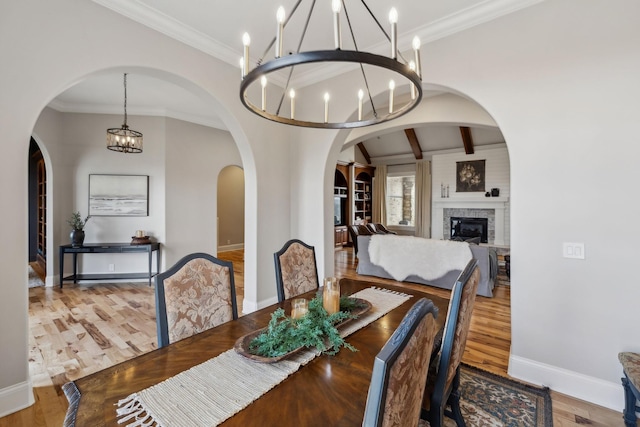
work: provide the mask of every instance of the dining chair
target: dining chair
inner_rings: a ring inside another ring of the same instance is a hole
[[[477,259],[471,259],[457,279],[452,289],[439,357],[434,359],[427,378],[421,416],[428,421],[431,427],[439,427],[443,425],[445,415],[453,419],[458,427],[464,427],[465,423],[460,408],[459,386],[460,382],[460,364],[465,347],[478,285],[480,278],[480,272]],[[448,405],[451,410],[445,410]]]
[[[420,420],[421,407],[433,343],[438,328],[436,321],[438,310],[430,299],[420,298],[407,313],[398,327],[375,358],[371,380],[367,398],[363,423],[364,427],[395,426],[403,427],[417,426]]]
[[[626,427],[636,427],[637,423],[637,417],[636,413],[640,411],[640,407],[637,402],[640,401],[640,353],[626,352],[620,352],[618,355],[619,360],[622,365],[624,377],[621,379],[624,390],[625,404],[623,411],[623,419]]]
[[[158,343],[159,348],[201,332],[231,320],[238,318],[235,284],[234,279],[233,266],[231,262],[224,261],[205,253],[194,253],[184,257],[167,271],[156,275],[155,282],[156,316]]]
[[[319,288],[317,268],[314,247],[307,244],[297,239],[293,239],[286,242],[280,250],[274,253],[274,258],[278,299],[279,303],[283,301],[309,291]]]

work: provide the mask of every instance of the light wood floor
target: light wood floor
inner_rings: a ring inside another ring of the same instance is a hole
[[[61,426],[68,405],[60,387],[67,381],[76,379],[156,348],[155,310],[153,289],[142,283],[64,285],[64,289],[57,288],[33,288],[29,290],[30,337],[29,368],[34,385],[35,405],[0,419],[0,427],[18,427]],[[506,377],[510,346],[510,286],[498,284],[494,298],[477,297],[470,332],[463,360],[467,363]],[[554,423],[555,427],[574,426],[624,426],[620,413],[552,392]],[[355,271],[355,258],[350,247],[335,252],[335,276],[357,278]],[[240,309],[244,293],[243,266],[243,251],[219,253],[219,257],[233,262]],[[449,292],[427,286],[430,293],[448,298]],[[374,282],[399,284],[390,280],[370,278]],[[400,284],[404,286],[425,289],[422,285]]]

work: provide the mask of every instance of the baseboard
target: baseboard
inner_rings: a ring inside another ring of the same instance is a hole
[[[560,368],[517,356],[510,355],[508,374],[517,379],[542,386],[546,386],[557,392],[617,411],[622,412],[624,404],[624,393],[621,383],[614,383],[572,371]]]
[[[0,390],[0,418],[28,407],[35,403],[31,383],[29,380]]]
[[[277,297],[273,297],[256,304],[255,302],[249,301],[245,298],[243,301],[243,308],[242,312],[245,314],[251,313],[260,309],[278,303]]]
[[[220,252],[224,252],[244,249],[244,243],[238,243],[240,244],[235,244],[220,246],[218,246],[217,252],[220,253]]]

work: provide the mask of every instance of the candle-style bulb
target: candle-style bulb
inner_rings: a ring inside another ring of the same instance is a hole
[[[412,41],[412,46],[414,50],[416,50],[420,49],[421,45],[421,42],[418,36],[414,36],[413,40]]]
[[[327,123],[328,121],[328,105],[330,97],[329,93],[327,91],[324,95],[324,122]]]
[[[260,80],[260,81],[262,88],[262,111],[266,111],[266,92],[267,80],[266,76],[262,76]]]
[[[277,23],[277,33],[275,47],[275,57],[277,58],[281,57],[283,48],[283,31],[285,19],[285,12],[284,7],[280,6],[277,11],[276,15]]]
[[[295,117],[295,91],[292,87],[289,92],[290,100],[291,119],[294,119]]]
[[[412,83],[410,83],[410,87],[411,99],[414,100],[416,96],[416,89],[414,84]],[[409,67],[411,71],[415,72],[416,66],[415,62],[413,60],[409,62]]]
[[[244,48],[243,65],[243,77],[247,75],[249,72],[249,54],[250,38],[249,34],[245,32],[242,37],[243,44]]]
[[[295,91],[294,89],[290,89],[289,94],[290,98],[293,98],[291,99],[295,98]]]
[[[394,80],[390,80],[389,85],[389,91],[390,89],[389,98],[389,114],[393,113],[394,109],[394,94],[395,84]]]
[[[332,0],[333,21],[334,27],[334,43],[336,49],[341,49],[341,33],[340,20],[341,0]]]
[[[396,8],[391,8],[389,15],[389,21],[391,25],[391,58],[397,59],[397,26],[398,14]]]
[[[358,92],[358,120],[361,121],[362,119],[363,100],[364,94],[363,90],[360,89]]]
[[[398,14],[396,9],[392,7],[389,13],[389,21],[392,25],[393,24],[397,23],[398,18]]]
[[[417,75],[421,78],[422,78],[421,68],[420,57],[420,47],[421,45],[420,40],[416,35],[413,39],[412,43],[414,51],[415,63],[415,70]]]
[[[241,75],[243,79],[245,75],[244,63],[244,59],[245,58],[241,57],[239,59],[239,64],[241,71]]]

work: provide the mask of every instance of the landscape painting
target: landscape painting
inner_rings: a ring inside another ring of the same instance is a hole
[[[91,174],[89,177],[89,216],[148,216],[149,212],[148,207],[148,176],[144,175],[107,175]]]

